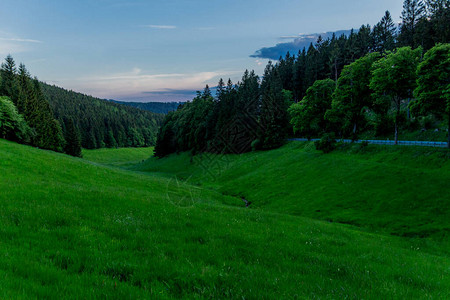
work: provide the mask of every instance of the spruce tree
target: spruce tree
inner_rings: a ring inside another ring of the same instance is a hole
[[[261,86],[262,94],[262,98],[260,120],[260,127],[259,140],[263,149],[270,149],[278,147],[282,145],[286,139],[289,120],[287,111],[289,104],[284,96],[281,79],[277,70],[269,63],[265,70],[263,80]]]
[[[80,134],[78,130],[75,126],[72,118],[67,118],[64,120],[65,128],[65,139],[66,143],[64,148],[64,152],[69,155],[77,157],[82,157],[81,142]]]
[[[386,11],[381,21],[374,26],[372,34],[373,36],[375,47],[375,51],[381,52],[390,51],[395,48],[396,34],[396,27],[392,19],[389,11]]]
[[[0,96],[8,96],[12,100],[15,105],[17,105],[18,96],[19,96],[16,78],[17,70],[15,62],[11,55],[9,55],[5,58],[5,62],[1,66],[0,73],[1,77],[0,86]]]
[[[402,23],[400,29],[400,33],[398,38],[401,46],[410,46],[414,48],[417,46],[414,38],[416,33],[416,26],[419,21],[420,20],[425,17],[426,11],[424,3],[420,0],[405,0],[403,6],[403,10],[401,15]]]

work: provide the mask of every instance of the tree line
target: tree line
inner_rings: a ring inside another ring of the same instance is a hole
[[[5,62],[1,65],[0,74],[0,95],[4,96],[2,103],[2,111],[9,113],[4,113],[2,123],[18,124],[17,126],[9,128],[9,134],[4,134],[4,138],[8,137],[19,142],[23,142],[41,148],[60,152],[64,152],[65,141],[60,123],[54,118],[52,110],[43,92],[40,84],[37,78],[32,78],[25,66],[21,63],[17,69],[15,62],[11,56],[7,56]],[[12,122],[13,118],[18,122]],[[11,105],[14,105],[14,109]]]
[[[170,111],[174,111],[177,110],[178,106],[184,103],[185,102],[133,102],[121,101],[109,100],[111,101],[123,105],[135,107],[140,109],[149,111],[160,114],[166,114],[170,112]]]
[[[441,118],[446,116],[439,105],[422,104],[428,92],[420,93],[416,83],[430,74],[425,66],[421,67],[423,52],[430,50],[425,57],[434,51],[446,52],[446,44],[433,48],[438,43],[450,43],[450,0],[405,0],[401,17],[402,21],[400,26],[395,25],[388,10],[376,26],[364,25],[349,34],[323,40],[320,36],[315,44],[303,49],[296,56],[288,53],[275,64],[269,62],[261,79],[252,71],[246,71],[241,80],[234,84],[229,79],[226,85],[221,78],[217,88],[217,94],[213,97],[208,87],[192,101],[180,106],[178,110],[167,115],[158,134],[155,155],[161,157],[175,152],[191,150],[195,153],[201,151],[227,153],[240,153],[256,149],[268,149],[280,146],[289,134],[294,133],[310,137],[332,132],[338,136],[355,138],[371,125],[379,136],[394,128],[397,140],[400,125],[405,117],[404,111],[410,109],[415,116],[433,114]],[[436,81],[439,86],[445,86],[448,74],[444,82]],[[444,67],[437,76],[446,76]],[[441,64],[436,61],[424,60],[434,64]],[[446,97],[433,94],[440,100]],[[389,66],[393,72],[385,72]],[[440,59],[444,59],[446,55],[442,54]],[[407,89],[400,91],[400,86]]]
[[[42,83],[37,78],[33,79],[23,63],[17,67],[13,58],[9,54],[1,66],[0,73],[0,123],[0,137],[31,145],[41,148],[69,154],[75,156],[81,156],[81,147],[91,149],[105,147],[141,147],[155,145],[158,129],[163,119],[163,115],[150,112],[114,103]]]
[[[60,121],[63,125],[63,132],[68,132],[66,119],[72,119],[75,127],[79,133],[82,147],[88,149],[120,147],[144,147],[156,145],[156,135],[164,117],[162,114],[158,114],[132,107],[97,98],[80,93],[68,90],[52,85],[41,83],[42,89],[47,97],[56,119]],[[70,128],[73,125],[68,124]]]
[[[298,103],[292,105],[289,110],[294,131],[303,136],[308,138],[330,134],[334,137],[358,139],[360,134],[373,125],[377,135],[393,129],[396,144],[401,126],[413,124],[412,117],[433,115],[442,120],[448,119],[447,130],[450,131],[450,44],[438,44],[423,54],[422,48],[402,47],[384,54],[376,52],[367,55],[344,67],[340,76],[336,82],[330,79],[318,80],[308,89],[305,97]]]

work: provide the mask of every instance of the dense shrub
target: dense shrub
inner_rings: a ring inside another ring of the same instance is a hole
[[[333,134],[324,134],[320,140],[315,142],[316,151],[317,150],[323,151],[325,153],[329,153],[336,149],[336,142],[335,135]]]
[[[5,139],[12,140],[20,142],[29,142],[31,131],[29,127],[21,114],[19,114],[17,109],[11,100],[7,97],[0,97],[0,137]]]

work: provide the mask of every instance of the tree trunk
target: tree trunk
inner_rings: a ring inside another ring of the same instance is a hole
[[[399,144],[398,143],[398,125],[396,120],[395,125],[395,145]]]
[[[408,98],[407,101],[407,119],[410,120],[410,107],[409,109],[410,98]]]
[[[447,147],[448,148],[450,149],[450,115],[449,113],[448,120],[448,134],[447,132],[448,136]]]
[[[400,118],[401,100],[402,99],[398,98],[396,100],[396,107],[395,124],[395,145],[398,145],[398,122]]]
[[[357,134],[356,136],[357,128],[357,124],[355,121],[353,129],[353,136],[352,141],[356,141],[357,139]]]

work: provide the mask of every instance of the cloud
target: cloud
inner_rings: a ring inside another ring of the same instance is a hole
[[[144,25],[143,27],[155,29],[176,29],[177,27],[178,26],[170,25]]]
[[[341,31],[321,33],[311,34],[304,34],[297,36],[283,36],[279,38],[284,39],[290,39],[294,38],[294,41],[290,42],[283,43],[279,43],[274,46],[270,47],[265,47],[258,50],[253,54],[249,57],[258,58],[264,58],[276,60],[280,58],[280,56],[284,57],[288,52],[291,54],[297,54],[299,50],[309,47],[311,43],[314,44],[317,40],[320,35],[324,39],[331,38],[334,33],[338,37],[343,34],[348,35],[350,34],[350,30],[341,30]]]
[[[12,37],[0,37],[0,55],[12,54],[17,53],[25,52],[30,50],[30,48],[29,44],[39,44],[44,43],[41,41],[32,39],[28,39]],[[7,34],[6,34],[2,32],[2,34],[9,35]]]
[[[27,43],[43,43],[42,41],[30,39],[14,38],[0,38],[0,41],[8,41],[12,42]]]
[[[242,72],[234,71],[214,71],[208,72],[186,73],[154,74],[145,74],[140,68],[134,68],[127,72],[112,74],[83,77],[76,80],[71,80],[65,87],[81,91],[102,98],[122,100],[124,99],[133,100],[161,96],[166,96],[165,100],[178,100],[185,101],[193,98],[196,90],[202,90],[207,83],[214,85],[218,82],[218,78],[232,76]]]

